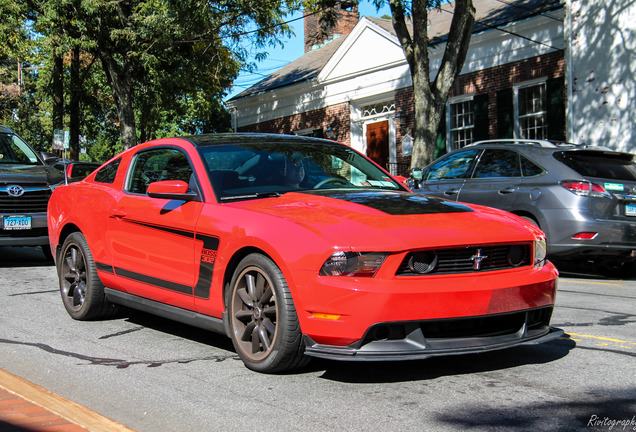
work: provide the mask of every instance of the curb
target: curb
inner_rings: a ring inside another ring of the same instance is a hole
[[[94,432],[136,432],[129,428],[87,408],[52,392],[40,386],[8,372],[4,370],[0,369],[0,387],[13,394],[29,402],[47,410],[56,415],[74,424]]]

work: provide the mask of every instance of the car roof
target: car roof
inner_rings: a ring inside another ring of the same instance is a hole
[[[482,140],[466,145],[466,147],[478,146],[482,147],[493,146],[510,146],[533,147],[552,149],[560,149],[564,150],[571,149],[584,149],[606,151],[613,151],[615,150],[602,146],[594,146],[590,145],[565,142],[538,139],[534,140],[528,139],[493,139],[489,140]]]
[[[294,135],[259,133],[211,133],[209,134],[202,134],[190,136],[180,137],[191,142],[196,146],[200,147],[207,146],[213,146],[231,144],[264,143],[300,143],[304,142],[308,144],[342,145],[334,141],[319,138]]]

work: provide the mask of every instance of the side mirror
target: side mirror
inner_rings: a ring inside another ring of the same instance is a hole
[[[190,191],[186,182],[179,180],[168,180],[164,181],[161,181],[150,183],[147,190],[147,195],[152,198],[175,200],[190,201],[195,200],[198,196],[197,192]]]
[[[54,154],[46,152],[41,152],[40,154],[43,160],[46,165],[52,165],[59,161],[60,159],[59,157]]]

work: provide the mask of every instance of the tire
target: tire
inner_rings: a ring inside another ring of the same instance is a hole
[[[607,259],[598,263],[597,269],[601,275],[611,279],[631,279],[636,277],[636,261],[631,260],[627,261],[615,258],[613,259]]]
[[[76,320],[92,320],[102,318],[114,314],[116,310],[115,306],[106,300],[104,292],[104,286],[99,279],[94,261],[86,239],[81,233],[76,232],[69,235],[63,244],[60,258],[57,263],[57,268],[62,299],[64,306],[71,317]]]
[[[304,343],[294,303],[284,276],[273,261],[261,254],[253,253],[244,258],[235,270],[229,290],[226,294],[226,301],[231,339],[240,358],[249,369],[260,372],[272,373],[295,369],[306,365],[309,360],[304,354]]]
[[[523,219],[538,227],[540,227],[538,221],[532,217],[530,216],[519,216]]]

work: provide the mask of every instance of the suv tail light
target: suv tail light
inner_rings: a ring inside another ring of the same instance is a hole
[[[602,186],[586,181],[564,180],[559,183],[566,189],[575,194],[582,196],[598,196],[609,197],[610,195]]]

